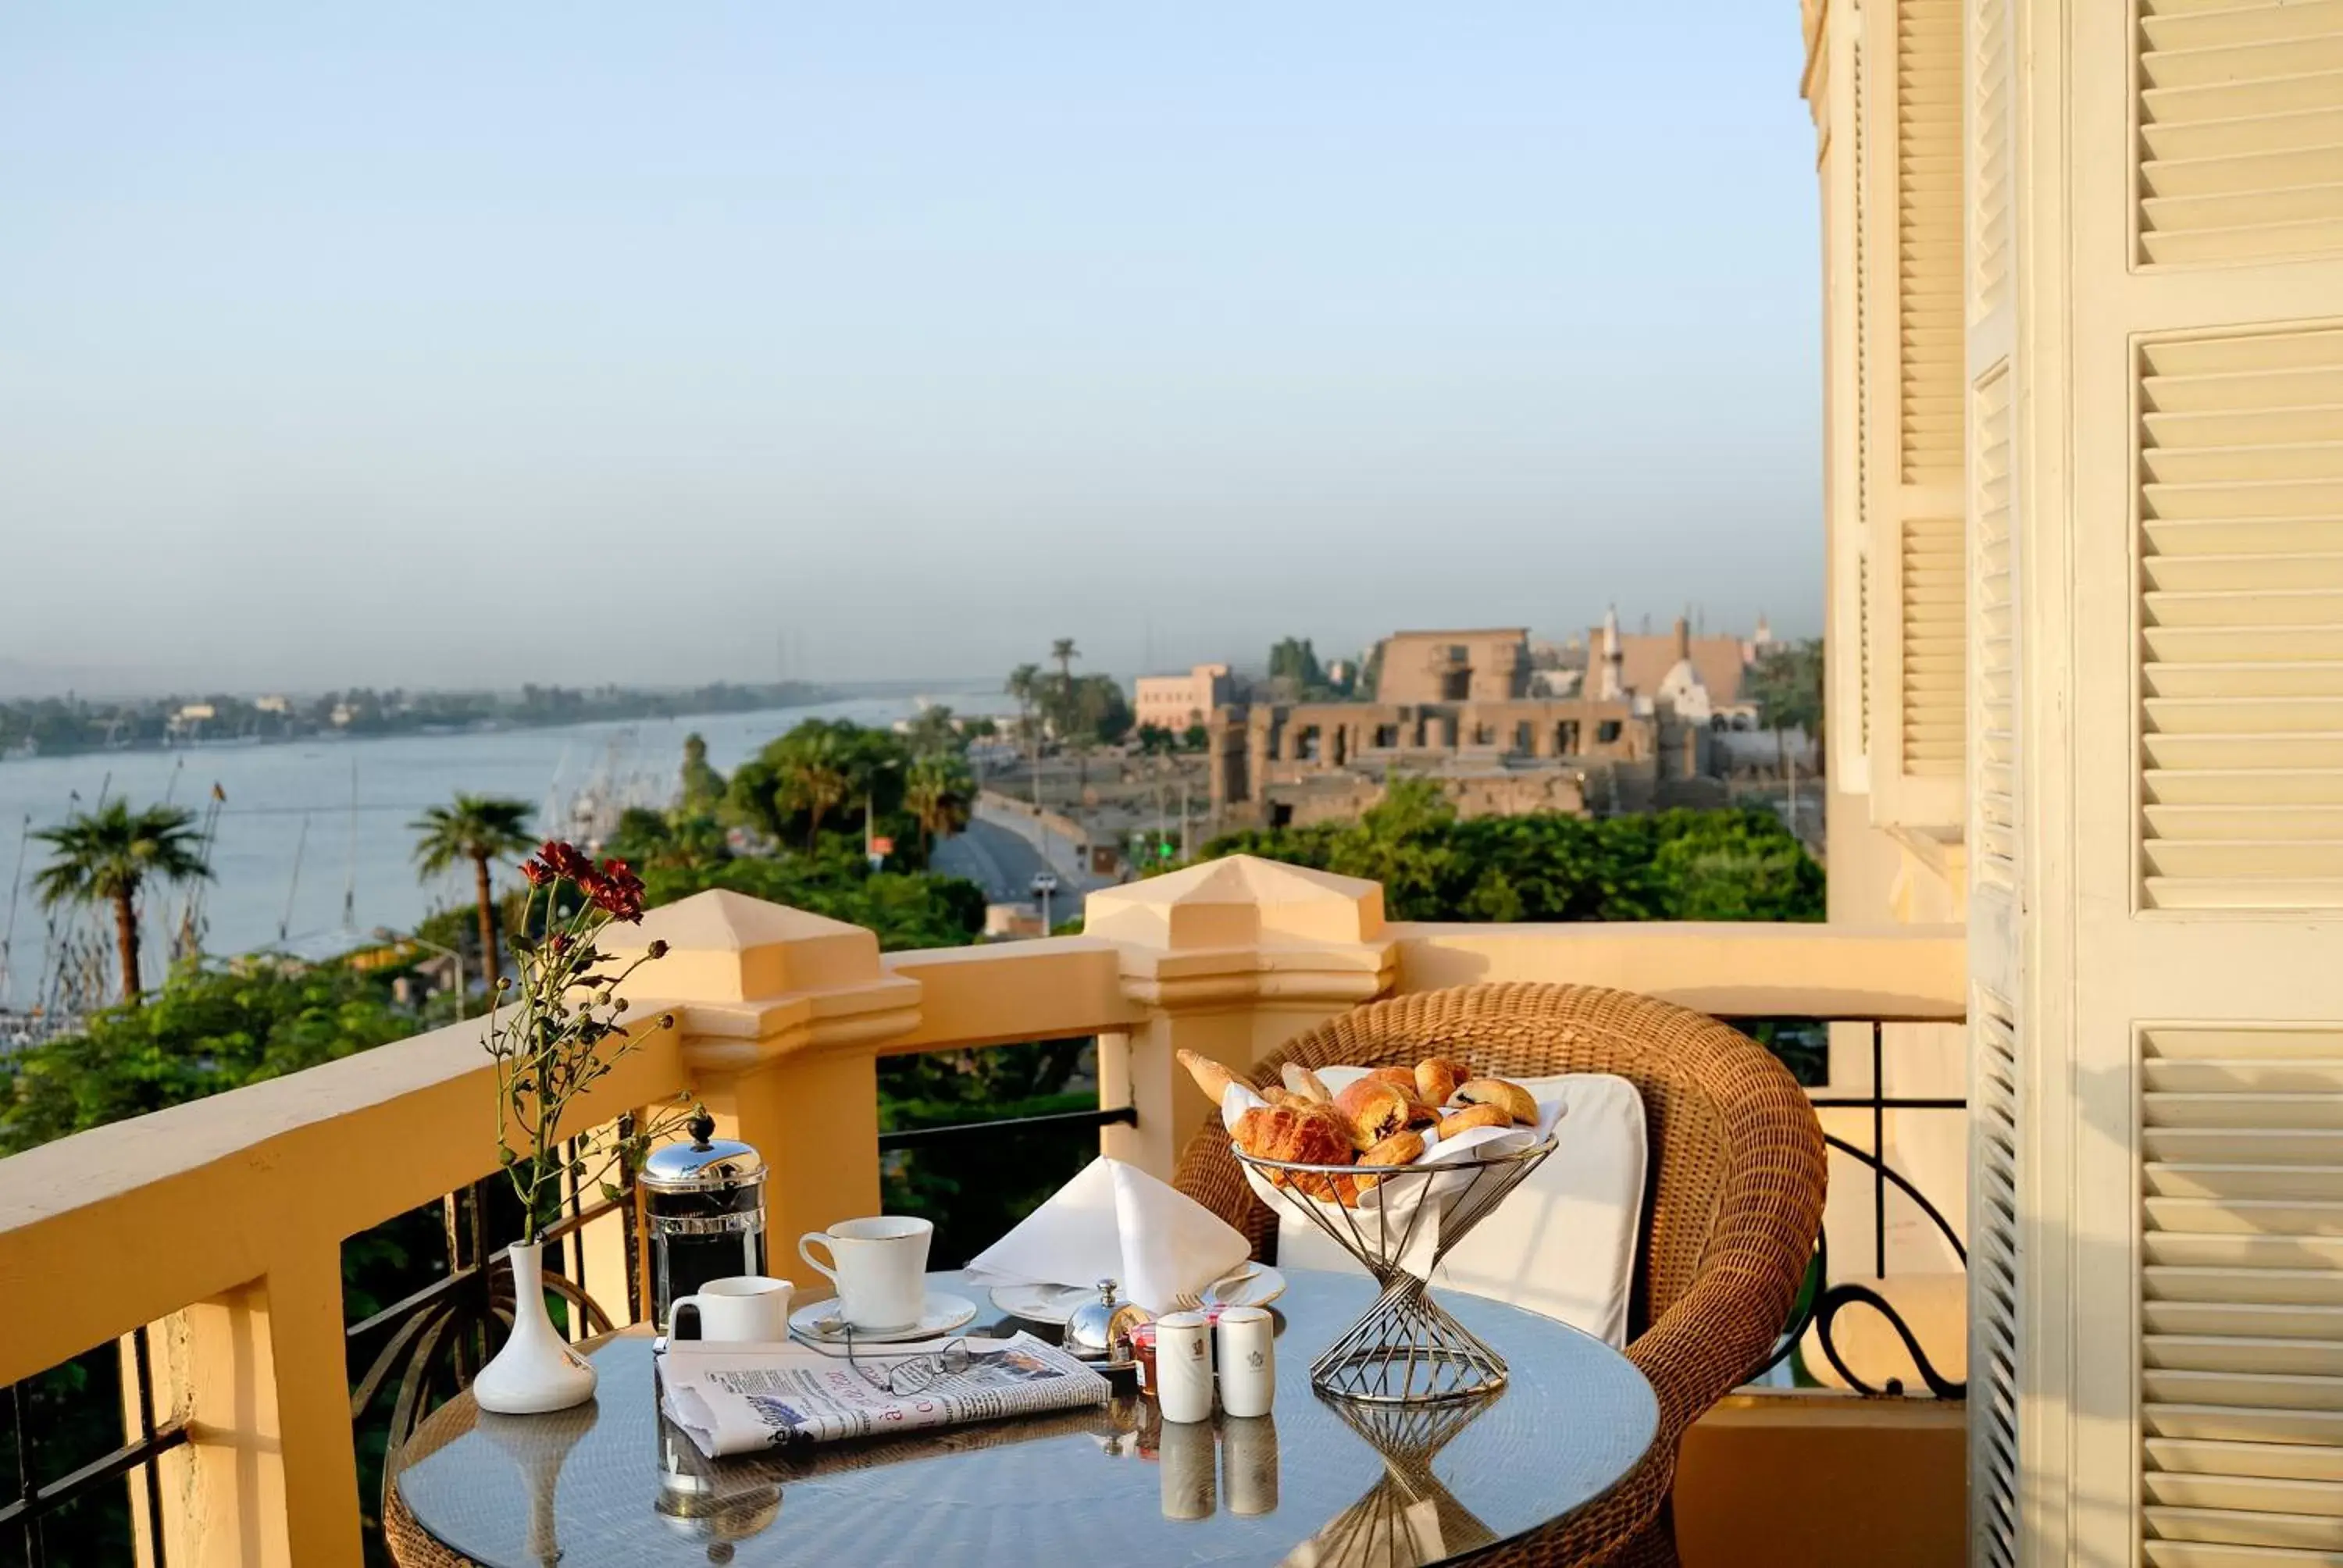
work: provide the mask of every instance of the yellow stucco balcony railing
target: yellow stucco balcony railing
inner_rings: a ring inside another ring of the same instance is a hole
[[[707,893],[650,914],[639,934],[670,943],[636,1008],[671,1007],[680,1023],[629,1058],[578,1111],[583,1128],[687,1091],[773,1160],[768,1233],[789,1237],[880,1204],[877,1064],[882,1055],[1095,1035],[1101,1106],[1131,1111],[1098,1132],[1105,1151],[1164,1176],[1208,1107],[1172,1060],[1179,1048],[1249,1063],[1313,1024],[1374,996],[1497,980],[1566,980],[1634,990],[1735,1020],[1810,1019],[1838,1024],[1825,1097],[1876,1094],[1873,1025],[1890,1026],[1884,1060],[1926,1069],[1896,1092],[1958,1091],[1965,946],[1956,930],[1748,925],[1427,925],[1384,921],[1376,885],[1237,857],[1091,897],[1086,937],[882,955],[870,931],[728,893]],[[365,1516],[353,1427],[341,1260],[346,1240],[473,1184],[497,1169],[491,1075],[476,1020],[0,1161],[0,1387],[119,1340],[132,1433],[160,1431],[151,1454],[103,1478],[135,1490],[140,1555],[183,1568],[248,1563],[357,1568]],[[1684,1449],[1677,1513],[1687,1562],[1959,1562],[1963,1428],[1959,1404],[1754,1392],[1702,1422]],[[1875,1185],[1862,1167],[1833,1165],[1832,1255],[1928,1264],[1929,1243],[1901,1213],[1873,1212]],[[568,1271],[613,1323],[637,1312],[628,1214],[586,1208],[563,1240]],[[1902,1156],[1906,1111],[1826,1111],[1850,1148]],[[1910,1151],[1959,1171],[1957,1126],[1910,1139]],[[1776,1542],[1781,1555],[1750,1556],[1751,1541]]]

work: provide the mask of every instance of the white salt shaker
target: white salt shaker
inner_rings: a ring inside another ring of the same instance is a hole
[[[1209,1319],[1200,1312],[1177,1312],[1157,1319],[1155,1392],[1163,1419],[1174,1422],[1200,1422],[1211,1420],[1213,1405],[1212,1332]]]
[[[1275,1389],[1273,1318],[1266,1309],[1255,1306],[1233,1306],[1223,1309],[1219,1315],[1217,1330],[1217,1356],[1222,1409],[1230,1416],[1247,1419],[1265,1415],[1272,1410]]]

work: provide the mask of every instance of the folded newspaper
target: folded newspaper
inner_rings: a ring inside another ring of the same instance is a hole
[[[1062,1350],[1022,1332],[1010,1339],[939,1340],[858,1350],[857,1362],[880,1372],[905,1359],[939,1354],[955,1342],[965,1345],[970,1364],[960,1372],[940,1374],[913,1394],[893,1394],[873,1385],[842,1353],[793,1343],[755,1344],[672,1341],[659,1368],[662,1411],[709,1458],[1042,1412],[1107,1403],[1112,1392],[1107,1379]]]

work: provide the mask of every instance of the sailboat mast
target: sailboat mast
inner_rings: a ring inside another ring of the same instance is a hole
[[[30,813],[25,813],[21,823],[19,849],[11,890],[6,924],[0,931],[0,1007],[5,1007],[12,1000],[13,989],[10,970],[10,956],[21,889],[21,883],[32,819]]]
[[[287,940],[294,910],[306,841],[310,823],[310,814],[305,811],[302,818],[291,874],[285,913],[280,922],[278,939],[280,944]]]
[[[355,930],[355,890],[357,867],[358,836],[358,760],[354,754],[351,759],[350,806],[348,823],[348,862],[343,905],[341,927],[346,931]]]

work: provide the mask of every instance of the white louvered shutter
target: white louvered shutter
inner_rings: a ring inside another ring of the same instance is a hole
[[[2021,578],[2016,528],[2016,314],[2011,284],[2016,245],[2012,6],[2008,0],[1972,0],[1966,29],[1965,383],[1966,424],[1966,750],[1970,951],[1969,1455],[1970,1559],[1979,1568],[2015,1568],[2022,1551],[2021,1488],[2025,1244],[2021,1226],[2026,1171],[2022,1151],[2028,1060],[2023,1020],[2025,889],[2020,777]]]
[[[1963,480],[1966,417],[1962,0],[1878,0],[1865,12],[1867,56],[1894,64],[1866,85],[1866,175],[1882,231],[1869,246],[1866,273],[1871,401],[1866,501],[1870,557],[1872,820],[1956,835],[1962,829],[1966,718],[1966,563]]]
[[[2343,1030],[2167,1028],[2144,1030],[2141,1041],[2140,1396],[2142,1531],[2147,1562],[2189,1568],[2277,1568],[2331,1562],[2343,1546]]]
[[[2157,1568],[2331,1568],[2343,1563],[2343,247],[2332,220],[2343,179],[2343,6],[2331,0],[2018,0],[2016,295],[2021,314],[2013,422],[2019,688],[2016,883],[2024,895],[2019,1031],[2021,1236],[2041,1239],[2021,1260],[2020,1409],[2027,1563],[2109,1562]]]
[[[2013,1568],[2018,1558],[2021,1526],[2019,1496],[2021,1353],[2018,1324],[2023,1308],[2022,1252],[2019,1246],[2020,1131],[2025,1121],[2015,1021],[2006,1006],[1978,987],[1972,993],[1971,1143],[1968,1264],[1970,1289],[1968,1379],[1971,1561],[1989,1568]]]
[[[2336,0],[2207,4],[2204,0],[2140,0],[2140,136],[2147,155],[2140,167],[2138,220],[2140,259],[2153,264],[2229,264],[2343,254],[2343,111],[2338,110],[2336,83],[2343,77],[2343,4]]]
[[[2343,329],[2151,340],[2141,349],[2144,779],[2141,831],[2145,903],[2156,909],[2343,909]]]
[[[1835,791],[1860,797],[1869,789],[1869,686],[1872,664],[1868,536],[1871,502],[1869,423],[1871,411],[1866,273],[1871,247],[1864,117],[1866,99],[1863,44],[1856,27],[1835,25],[1828,47],[1844,65],[1831,73],[1825,138],[1820,170],[1825,227],[1827,376],[1825,438],[1832,489],[1827,503],[1827,557],[1833,621],[1825,651],[1831,679],[1830,772]]]

